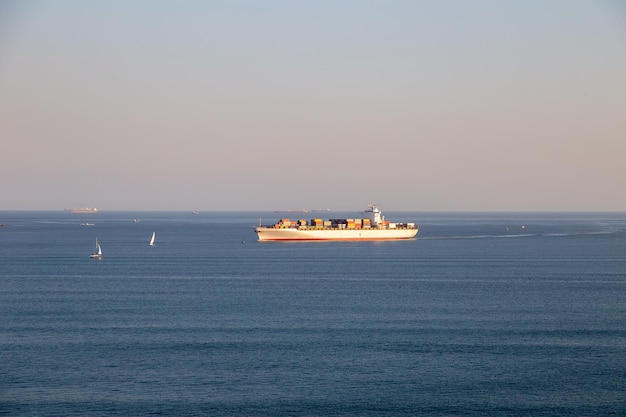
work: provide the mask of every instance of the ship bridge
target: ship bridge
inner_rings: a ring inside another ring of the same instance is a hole
[[[369,204],[367,210],[363,212],[364,218],[369,219],[371,223],[372,227],[376,227],[380,224],[384,224],[384,217],[378,208],[373,204]]]

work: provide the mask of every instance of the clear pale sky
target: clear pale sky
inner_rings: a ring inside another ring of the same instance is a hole
[[[480,1],[357,0],[321,1],[6,1],[0,1],[0,209],[58,209],[87,206],[108,210],[274,210],[330,208],[334,210],[360,210],[373,201],[383,210],[626,211],[626,2],[616,0]]]

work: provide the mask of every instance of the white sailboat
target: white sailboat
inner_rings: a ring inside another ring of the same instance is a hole
[[[151,238],[149,245],[150,246],[154,246],[155,242],[155,232],[153,232]]]
[[[97,237],[96,240],[96,252],[92,253],[89,257],[95,259],[101,259],[102,257],[102,252],[101,247],[99,243]]]

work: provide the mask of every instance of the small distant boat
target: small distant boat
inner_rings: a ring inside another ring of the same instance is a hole
[[[199,211],[194,211],[196,210],[192,211],[193,216],[194,215],[198,215],[199,213]]]
[[[153,232],[151,238],[149,245],[150,246],[154,246],[155,244],[155,232]]]
[[[87,223],[82,223],[83,226],[92,226],[95,224],[93,223],[85,222]]]
[[[93,259],[101,259],[102,257],[102,252],[101,247],[99,243],[97,237],[96,240],[96,252],[95,252],[88,256]]]
[[[72,208],[66,209],[64,210],[70,213],[97,213],[98,211],[98,209],[96,208],[92,208],[87,207],[83,208]]]
[[[138,223],[139,221],[139,219],[133,219],[134,224],[135,223]]]

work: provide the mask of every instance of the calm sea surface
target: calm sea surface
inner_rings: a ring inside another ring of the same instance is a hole
[[[285,415],[388,416],[624,416],[626,411],[626,214],[480,214],[386,213],[388,219],[420,223],[418,239],[394,242],[257,242],[252,228],[262,216],[265,224],[285,215],[271,213],[101,212],[93,215],[58,212],[0,212],[0,317],[0,414],[20,416],[121,415],[228,415],[261,416]],[[103,260],[88,259],[98,237],[104,253]],[[156,247],[147,246],[152,232],[156,232]],[[356,213],[334,213],[332,217],[356,217]]]

